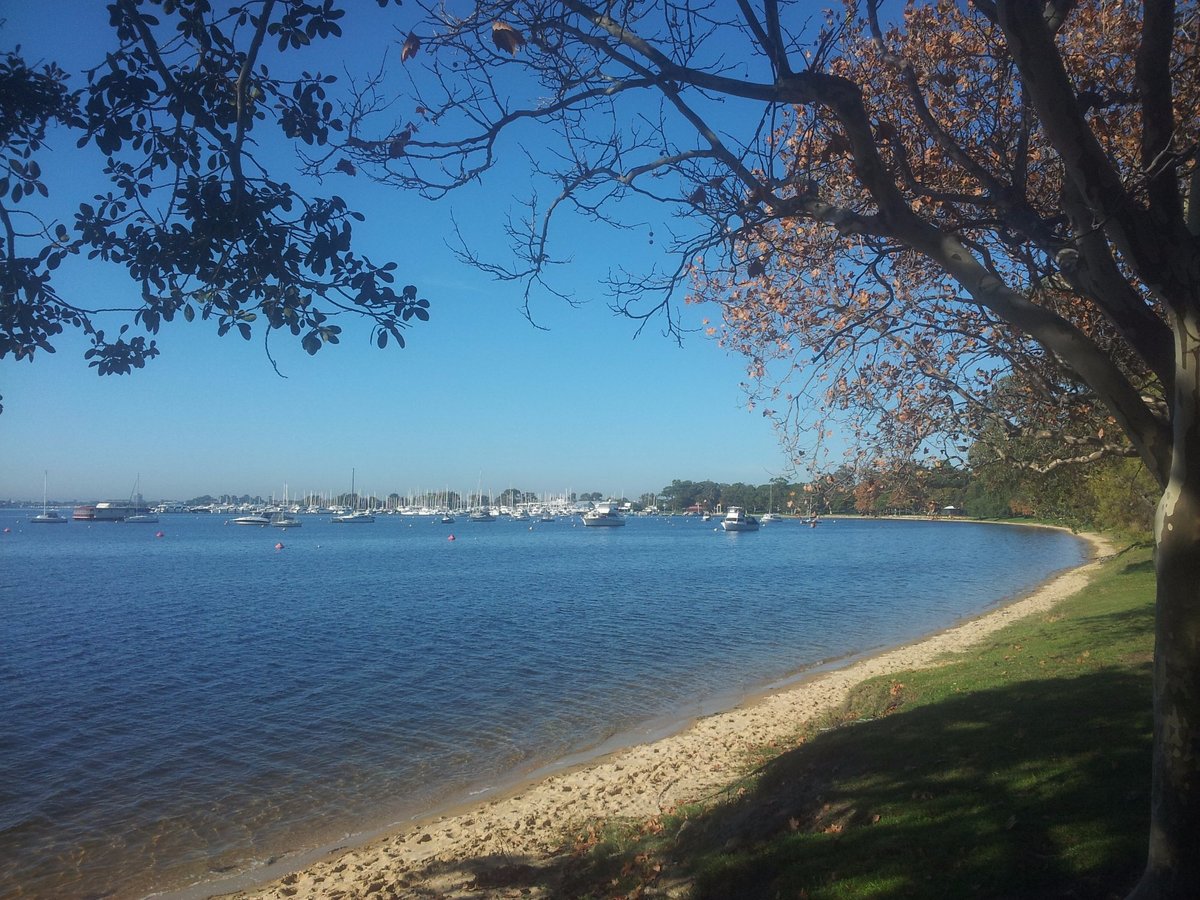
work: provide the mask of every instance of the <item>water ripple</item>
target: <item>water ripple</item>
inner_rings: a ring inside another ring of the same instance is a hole
[[[509,522],[467,526],[454,545],[442,529],[386,519],[361,530],[309,519],[277,553],[275,532],[227,527],[212,517],[164,518],[164,541],[121,525],[43,529],[17,527],[0,542],[0,723],[0,897],[138,896],[251,864],[289,850],[339,841],[355,830],[385,825],[591,746],[652,720],[687,714],[715,696],[732,697],[826,660],[914,638],[977,612],[1082,559],[1077,541],[1057,533],[964,524],[832,522],[814,530],[784,521],[752,535],[727,535],[695,520],[637,520],[609,533],[559,524],[533,530]]]

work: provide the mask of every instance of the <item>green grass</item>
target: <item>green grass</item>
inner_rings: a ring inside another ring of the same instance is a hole
[[[1153,574],[1149,549],[1138,546],[1114,559],[1085,591],[1048,613],[1023,620],[994,635],[990,642],[941,666],[863,683],[837,714],[797,735],[790,750],[764,752],[759,768],[710,806],[679,811],[674,818],[634,824],[575,854],[565,883],[571,896],[638,896],[688,884],[699,898],[1094,897],[1122,896],[1139,876],[1148,828]]]

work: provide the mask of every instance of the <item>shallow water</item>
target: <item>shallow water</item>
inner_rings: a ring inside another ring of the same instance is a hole
[[[622,529],[584,529],[575,521],[443,525],[427,519],[380,517],[374,525],[342,526],[311,517],[291,531],[228,526],[218,516],[164,516],[159,525],[92,524],[31,526],[15,513],[0,513],[0,602],[0,897],[133,897],[216,877],[300,848],[331,844],[359,831],[386,826],[660,720],[694,714],[718,697],[728,701],[799,670],[930,633],[1031,588],[1050,573],[1083,561],[1081,542],[1060,532],[966,523],[828,520],[815,529],[784,520],[751,534],[726,534],[694,518],[634,518]]]

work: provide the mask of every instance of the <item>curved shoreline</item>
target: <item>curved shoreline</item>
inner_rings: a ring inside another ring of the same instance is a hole
[[[401,896],[479,897],[481,892],[468,886],[481,870],[548,860],[560,851],[570,830],[605,819],[646,819],[718,792],[740,775],[749,751],[791,736],[802,723],[838,706],[854,686],[877,675],[934,665],[941,656],[967,649],[1016,619],[1046,610],[1084,587],[1112,546],[1099,535],[1079,534],[1091,547],[1087,562],[1057,574],[1029,592],[993,609],[912,642],[802,672],[746,696],[737,706],[616,737],[612,743],[551,764],[511,784],[498,786],[485,801],[478,797],[384,831],[356,836],[352,845],[289,855],[234,878],[206,883],[167,896],[188,900],[219,895],[246,900],[339,896],[343,900],[375,894],[388,885]]]

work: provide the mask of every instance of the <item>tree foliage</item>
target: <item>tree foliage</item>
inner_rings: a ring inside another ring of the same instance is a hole
[[[879,0],[846,3],[843,14],[805,18],[806,6],[778,2],[611,4],[485,0],[459,15],[430,2],[421,20],[406,22],[396,65],[421,66],[410,110],[395,118],[384,77],[366,85],[349,120],[345,153],[381,181],[439,196],[493,168],[508,134],[544,125],[531,173],[550,199],[533,199],[511,266],[463,256],[534,289],[555,263],[551,225],[564,211],[613,222],[623,198],[668,202],[679,212],[672,265],[648,276],[613,274],[613,306],[639,317],[661,311],[675,328],[670,297],[688,284],[724,309],[723,339],[746,354],[769,413],[790,425],[817,401],[816,433],[823,436],[822,414],[843,409],[858,435],[903,460],[940,438],[955,444],[990,424],[1019,438],[1023,425],[992,405],[999,379],[1009,376],[1032,420],[1072,435],[1071,458],[1134,449],[1164,494],[1159,506],[1154,807],[1149,859],[1139,896],[1200,895],[1200,713],[1193,690],[1200,670],[1200,279],[1198,14],[1196,4],[1156,0],[948,0],[907,4],[895,24],[882,20]],[[495,41],[497,29],[524,39]]]
[[[113,42],[89,69],[79,87],[58,64],[28,64],[17,47],[0,60],[0,139],[4,146],[0,215],[5,250],[0,266],[0,358],[32,359],[36,352],[54,352],[54,338],[66,328],[83,329],[92,343],[85,356],[100,374],[129,372],[159,354],[153,337],[166,322],[198,319],[212,321],[219,335],[288,332],[310,354],[340,339],[339,313],[355,313],[370,320],[376,345],[404,344],[403,329],[430,316],[415,286],[397,284],[397,263],[373,261],[353,251],[354,226],[364,218],[337,195],[311,196],[281,177],[281,154],[292,147],[323,147],[346,128],[328,92],[336,78],[316,70],[283,77],[273,71],[298,69],[311,45],[339,37],[345,11],[332,2],[257,0],[229,5],[197,0],[118,0],[107,5]],[[51,145],[71,139],[108,183],[107,189],[78,204],[72,217],[55,215],[75,198],[51,196],[52,179],[42,161]],[[109,263],[124,268],[135,287],[108,310],[91,306],[92,297],[62,296],[55,277],[71,256]],[[115,336],[99,326],[114,311],[126,319]]]

